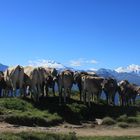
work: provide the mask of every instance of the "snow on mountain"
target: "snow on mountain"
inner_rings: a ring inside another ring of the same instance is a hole
[[[132,72],[118,72],[114,70],[106,69],[100,69],[96,71],[97,74],[106,78],[108,77],[112,77],[117,79],[119,81],[123,80],[127,80],[132,83],[134,83],[138,85],[140,85],[140,75],[136,73]]]
[[[105,77],[111,77],[115,78],[119,81],[124,80],[128,80],[130,82],[134,83],[138,85],[140,85],[140,67],[139,65],[135,65],[134,64],[130,65],[126,67],[120,67],[114,70],[106,69],[102,68],[97,70],[95,69],[89,70],[89,72],[95,72],[99,75]],[[70,68],[72,67],[67,67],[62,64],[55,61],[50,60],[46,60],[42,59],[44,60],[30,61],[29,60],[29,65],[34,66],[43,66],[48,67],[55,68],[60,71],[65,69],[69,69],[74,71],[76,69]],[[8,67],[8,66],[1,64],[0,65],[0,71],[5,71]]]
[[[60,71],[64,70],[65,69],[75,70],[73,68],[69,67],[66,66],[58,62],[52,60],[48,60],[40,59],[39,60],[33,61],[29,61],[29,65],[32,66],[36,67],[39,66],[47,67],[51,68],[55,68]]]
[[[9,67],[0,63],[0,71],[4,71]]]
[[[29,65],[32,66],[41,66],[53,68],[60,69],[65,69],[66,67],[62,64],[52,60],[48,60],[40,59],[39,60],[33,61],[29,61]]]
[[[114,70],[117,71],[119,73],[125,73],[123,72],[132,73],[140,74],[140,66],[138,65],[133,64],[131,65],[130,65],[126,67],[120,67]]]

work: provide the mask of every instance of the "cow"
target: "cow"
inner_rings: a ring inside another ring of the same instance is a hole
[[[98,103],[99,99],[100,95],[101,97],[102,87],[102,83],[104,79],[105,78],[92,76],[86,75],[82,75],[81,79],[82,81],[82,88],[83,96],[86,97],[85,96],[87,93],[88,103],[89,107],[90,105],[90,100],[93,95],[94,99],[94,103],[95,101],[95,96]],[[84,99],[84,102],[86,102],[86,98],[85,98]]]
[[[39,69],[35,67],[27,66],[28,67],[24,67],[24,83],[25,91],[28,85],[29,87],[29,91],[31,92],[31,96],[34,100],[35,101],[39,101],[39,96],[41,92],[41,85],[42,79],[41,81],[40,73]]]
[[[40,88],[41,88],[42,97],[44,97],[45,93],[45,89],[46,85],[49,81],[49,74],[44,67],[38,67],[39,79]]]
[[[70,98],[71,90],[71,89],[73,85],[74,80],[73,77],[73,72],[70,70],[65,70],[61,72],[58,74],[58,82],[59,96],[59,103],[61,103],[62,94],[63,88],[64,90],[64,103],[66,103],[66,96]]]
[[[118,88],[116,87],[118,86],[117,83],[116,79],[114,79],[110,77],[105,79],[104,80],[102,86],[103,84],[103,91],[104,91],[106,96],[107,104],[111,104],[115,105],[115,100],[114,102],[115,98],[115,95],[117,91]]]
[[[86,71],[78,72],[78,71],[76,71],[74,72],[74,83],[77,84],[79,90],[79,93],[80,93],[80,101],[82,101],[82,79],[81,78],[82,76],[86,75],[86,76],[94,76],[94,77],[98,77],[98,75],[96,73],[88,73],[88,72],[85,72]],[[85,96],[86,96],[86,95]],[[86,97],[85,98],[86,98]]]
[[[6,87],[6,83],[4,79],[4,74],[1,70],[0,73],[0,97],[2,97],[2,91],[6,89],[7,85]]]
[[[20,65],[13,67],[9,67],[4,73],[4,79],[6,83],[7,87],[8,90],[12,90],[12,96],[16,96],[16,91],[18,88],[21,96],[23,93],[23,87],[24,73],[24,68],[21,66]]]
[[[127,106],[133,102],[133,105],[135,105],[135,101],[136,97],[140,92],[140,87],[134,84],[130,83],[126,80],[122,80],[124,81],[120,81],[118,84],[119,88],[118,86],[118,90],[121,100],[121,105],[123,106]]]
[[[45,86],[46,95],[48,95],[49,88],[52,88],[53,96],[55,96],[55,83],[58,83],[58,73],[56,69],[54,68],[52,68],[44,67],[46,71],[47,75],[48,75],[46,81],[47,79]]]

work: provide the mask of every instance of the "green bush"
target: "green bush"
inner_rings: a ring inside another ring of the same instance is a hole
[[[43,115],[37,115],[31,114],[33,115],[28,115],[28,113],[26,114],[27,113],[22,113],[20,114],[16,114],[8,115],[6,116],[5,121],[12,124],[15,124],[27,126],[46,126],[55,125],[62,122],[62,118],[54,114],[53,116],[53,114],[51,115],[47,114],[49,115],[45,115],[48,117],[44,117]]]
[[[127,122],[127,115],[125,114],[126,115],[122,115],[118,118],[117,119],[118,122]]]
[[[88,110],[86,106],[82,104],[74,103],[70,104],[67,105],[71,113],[71,116],[72,114],[74,118],[75,116],[75,120],[77,117],[77,120],[84,120],[86,117],[88,113]]]
[[[129,127],[128,123],[124,122],[119,122],[117,125],[122,128],[128,128]]]
[[[21,99],[17,98],[3,98],[1,99],[0,100],[0,106],[7,109],[18,110],[25,111],[33,108],[32,104],[25,101]]]
[[[56,134],[42,133],[34,133],[36,132],[29,133],[25,132],[21,132],[21,133],[14,134],[10,133],[2,133],[0,136],[0,140],[78,140],[75,134],[76,133],[71,133],[67,135]]]
[[[128,117],[127,119],[127,123],[139,123],[138,119],[136,118],[138,117]]]
[[[118,122],[122,122],[131,123],[139,123],[139,119],[136,117],[127,117],[127,115],[123,115],[118,118],[117,119]]]
[[[116,121],[110,117],[107,117],[103,118],[102,126],[103,125],[112,125],[116,124]]]

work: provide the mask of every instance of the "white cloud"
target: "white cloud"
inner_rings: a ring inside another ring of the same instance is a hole
[[[91,60],[86,62],[93,64],[97,64],[99,62],[95,60]]]
[[[93,59],[94,60],[87,60],[83,58],[80,58],[76,60],[71,60],[70,63],[70,65],[74,67],[78,67],[88,64],[97,64],[99,62]]]

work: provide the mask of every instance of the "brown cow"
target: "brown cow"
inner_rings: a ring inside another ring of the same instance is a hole
[[[62,91],[64,88],[64,103],[66,103],[66,93],[68,97],[70,97],[71,91],[72,86],[74,81],[73,78],[73,72],[69,70],[65,70],[61,72],[58,74],[58,81],[59,95],[59,103],[61,103]]]
[[[19,89],[21,94],[23,94],[23,87],[24,73],[24,68],[21,66],[20,65],[13,67],[9,67],[4,73],[4,79],[6,83],[7,87],[7,88],[12,90],[12,96],[16,96],[16,90]]]
[[[116,79],[110,78],[106,78],[103,83],[103,89],[106,95],[107,103],[107,104],[111,104],[115,105],[115,100],[114,102],[115,98],[115,95],[117,91],[117,83]]]
[[[99,99],[99,98],[101,94],[102,90],[102,83],[104,79],[105,78],[99,77],[90,76],[86,75],[84,75],[81,77],[82,83],[82,90],[84,97],[87,93],[88,103],[90,107],[90,100],[93,94],[94,100],[95,102],[95,96],[98,103]],[[83,100],[86,101],[86,98]]]
[[[127,80],[124,80],[120,82],[119,81],[118,86],[119,86],[118,91],[120,95],[121,99],[121,105],[123,106],[127,106],[133,102],[133,105],[135,105],[135,101],[136,97],[140,92],[140,87],[134,84],[129,83]]]

